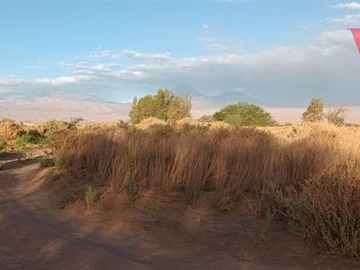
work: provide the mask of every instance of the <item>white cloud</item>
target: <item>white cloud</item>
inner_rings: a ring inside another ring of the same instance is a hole
[[[61,62],[59,63],[60,67],[64,68],[70,71],[75,74],[90,75],[94,76],[99,75],[104,75],[113,73],[113,72],[119,68],[119,64],[115,63],[101,64],[93,65],[83,62],[73,63]]]
[[[23,67],[24,69],[33,70],[42,70],[46,69],[46,66],[44,65],[38,64],[36,65],[24,65]]]
[[[0,90],[6,88],[26,86],[26,85],[31,86],[31,85],[41,87],[46,86],[44,87],[59,86],[65,86],[70,84],[72,85],[74,84],[83,82],[89,79],[89,76],[78,75],[76,76],[63,76],[55,78],[41,78],[29,80],[27,80],[19,78],[12,78],[14,77],[0,79]]]
[[[160,54],[147,54],[141,53],[126,49],[126,50],[123,51],[122,54],[129,59],[136,61],[149,61],[164,62],[169,61],[172,59],[171,54],[167,52]]]
[[[53,78],[45,78],[35,79],[30,82],[34,84],[36,85],[55,86],[64,86],[64,85],[80,83],[90,78],[86,76],[61,76],[63,77]]]
[[[338,44],[342,45],[344,44],[348,44],[353,42],[353,39],[349,30],[337,30],[335,31],[330,31],[322,32],[317,39],[318,42],[326,44],[331,44],[333,45]]]
[[[351,27],[356,26],[360,23],[360,13],[358,14],[353,14],[342,16],[344,17],[332,18],[330,20],[331,22],[339,25],[343,25],[347,27]]]
[[[283,46],[260,52],[252,53],[229,53],[225,51],[200,57],[173,59],[167,54],[145,54],[126,50],[127,55],[138,60],[149,60],[139,64],[131,64],[125,67],[115,63],[111,64],[65,63],[59,63],[69,74],[58,78],[41,78],[33,80],[28,80],[12,77],[0,78],[0,91],[2,95],[2,99],[14,96],[46,96],[56,92],[65,93],[90,94],[100,97],[115,96],[117,101],[129,99],[134,96],[147,91],[153,91],[160,87],[172,88],[179,84],[184,83],[210,96],[227,92],[241,91],[248,93],[263,103],[279,105],[306,105],[312,96],[319,96],[330,105],[335,103],[359,105],[360,95],[358,88],[358,81],[360,66],[360,61],[356,48],[353,43],[350,31],[323,32],[310,46]]]
[[[104,50],[99,50],[92,52],[86,55],[86,58],[99,59],[107,58],[116,59],[121,57],[121,54],[117,53],[114,52],[114,51],[107,49],[102,49]]]
[[[209,25],[205,23],[203,23],[202,26],[203,29],[208,29],[209,27]]]
[[[360,3],[356,2],[350,2],[346,3],[340,3],[333,6],[333,8],[340,9],[347,9],[356,10],[360,10]]]

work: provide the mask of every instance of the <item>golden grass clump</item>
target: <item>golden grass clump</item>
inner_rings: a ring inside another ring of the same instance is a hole
[[[186,126],[186,125],[199,127],[204,126],[208,125],[206,124],[208,123],[201,122],[190,117],[185,117],[187,118],[183,118],[177,121],[176,124],[178,126]]]
[[[48,121],[38,124],[35,128],[38,133],[42,136],[44,137],[48,137],[58,132],[69,129],[70,128],[69,123],[59,120],[48,120]]]
[[[17,138],[22,135],[22,130],[21,125],[17,124],[15,121],[5,119],[7,120],[4,120],[0,121],[0,140],[13,140]]]
[[[146,129],[153,126],[167,125],[169,124],[164,121],[155,117],[150,117],[141,121],[137,126],[139,129]]]
[[[182,192],[189,202],[194,202],[210,191],[213,195],[212,206],[221,209],[226,209],[230,206],[240,206],[251,202],[251,208],[260,216],[269,211],[275,213],[277,218],[286,221],[291,229],[317,242],[330,251],[360,257],[360,175],[360,129],[353,127],[338,127],[327,125],[313,125],[279,128],[210,128],[196,125],[189,128],[177,128],[152,119],[150,123],[140,124],[141,128],[122,128],[69,131],[63,134],[54,142],[57,148],[65,157],[68,171],[85,184],[90,183],[94,186],[109,186],[115,193],[124,192],[132,202],[145,191],[160,191],[165,194],[172,192]]]
[[[360,258],[360,214],[359,210],[360,204],[359,200],[360,194],[360,166],[356,163],[356,167],[348,166],[342,170],[325,173],[320,176],[312,177],[301,183],[300,188],[287,187],[284,191],[277,191],[272,195],[274,196],[275,208],[280,217],[286,220],[290,230],[318,243],[322,247],[332,253],[346,255],[350,257]]]
[[[232,129],[234,127],[229,124],[224,122],[219,121],[216,121],[208,123],[210,124],[210,129],[217,131],[222,130],[228,129]]]

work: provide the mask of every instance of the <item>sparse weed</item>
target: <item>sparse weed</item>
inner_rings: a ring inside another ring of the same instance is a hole
[[[74,203],[80,199],[81,197],[78,192],[69,192],[65,194],[62,201],[62,205],[65,207],[66,205]]]
[[[81,199],[81,197],[80,193],[76,192],[67,192],[67,193],[63,195],[62,199],[59,203],[59,207],[60,209],[64,209],[67,206],[74,203],[79,200]]]
[[[133,204],[136,199],[138,192],[138,188],[134,178],[133,174],[131,170],[128,170],[126,173],[122,188],[123,193],[126,194],[128,200],[130,204]]]
[[[84,195],[84,199],[87,205],[88,209],[93,209],[98,199],[98,195],[96,191],[93,186],[89,185],[85,188]]]
[[[62,155],[57,156],[54,160],[54,163],[56,164],[54,164],[57,169],[64,169],[66,166],[66,161],[64,156]]]

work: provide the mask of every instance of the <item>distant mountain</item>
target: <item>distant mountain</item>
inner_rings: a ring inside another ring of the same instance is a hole
[[[226,104],[242,102],[246,102],[260,105],[265,102],[261,100],[253,97],[251,97],[241,92],[237,91],[232,91],[234,92],[227,92],[212,96],[208,98],[214,103],[217,104]]]
[[[190,95],[193,98],[191,99],[205,102],[209,102],[213,104],[218,106],[222,106],[227,105],[232,103],[245,102],[254,104],[259,105],[270,105],[272,104],[266,103],[262,100],[245,94],[245,93],[238,91],[225,92],[223,93],[211,96],[204,94],[200,91],[186,84],[180,84],[172,89],[176,94],[183,94],[185,93]]]
[[[171,89],[171,90],[177,94],[189,94],[191,97],[196,98],[208,98],[208,96],[204,94],[192,87],[186,84],[180,84]]]
[[[19,122],[33,123],[39,123],[51,119],[56,119],[68,121],[77,117],[81,117],[86,121],[91,122],[112,121],[127,120],[129,112],[131,109],[131,103],[119,103],[107,102],[94,97],[82,96],[72,96],[62,97],[57,95],[55,96],[50,96],[26,98],[0,99],[0,107],[1,117],[3,117],[15,120]]]

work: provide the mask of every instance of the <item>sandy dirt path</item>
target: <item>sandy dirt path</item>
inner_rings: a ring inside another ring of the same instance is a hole
[[[104,222],[94,219],[78,218],[75,213],[59,209],[57,202],[48,190],[39,188],[38,182],[41,171],[36,161],[20,161],[18,154],[2,154],[1,159],[6,162],[6,170],[0,171],[0,269],[345,269],[359,269],[359,264],[351,262],[339,262],[335,260],[320,260],[312,256],[304,255],[305,247],[291,246],[292,240],[275,231],[272,235],[275,242],[260,244],[252,244],[249,236],[238,228],[236,231],[219,232],[216,228],[221,228],[221,219],[216,226],[205,227],[201,230],[189,232],[182,228],[175,227],[173,231],[168,228],[162,230],[161,226],[155,230],[143,228],[137,225],[130,228],[121,222]],[[285,248],[282,244],[291,245]]]
[[[116,247],[102,243],[91,232],[94,228],[77,223],[73,224],[67,222],[59,214],[59,208],[49,194],[37,188],[31,180],[35,179],[39,171],[38,165],[33,162],[22,163],[11,159],[6,165],[7,169],[0,173],[0,269],[104,269],[154,269],[154,265],[144,256],[139,256],[130,246]]]

